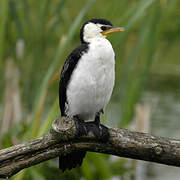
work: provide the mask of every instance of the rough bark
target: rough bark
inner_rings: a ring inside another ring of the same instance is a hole
[[[78,137],[76,127],[74,122],[72,119],[64,118],[64,117],[54,121],[51,129],[48,133],[41,137],[26,143],[17,145],[6,149],[0,150],[0,178],[6,178],[10,177],[18,172],[23,169],[37,164],[44,161],[57,157],[61,154],[65,154],[74,150],[78,150],[82,149],[93,152],[105,153],[115,155],[120,157],[124,157],[141,160],[149,161],[163,164],[175,166],[180,166],[180,140],[178,140],[160,137],[156,137],[149,134],[134,132],[125,129],[109,128],[109,132],[110,136],[108,141],[105,143],[100,141],[90,132],[85,136]]]

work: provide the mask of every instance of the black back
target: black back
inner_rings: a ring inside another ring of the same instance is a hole
[[[88,43],[82,43],[82,44],[72,51],[72,52],[68,57],[65,62],[60,76],[59,93],[59,103],[61,112],[61,116],[66,116],[65,109],[65,103],[69,103],[67,101],[67,97],[66,93],[67,87],[69,82],[74,69],[75,69],[76,66],[83,53],[87,52],[88,48]]]

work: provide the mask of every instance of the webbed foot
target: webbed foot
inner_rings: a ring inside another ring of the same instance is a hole
[[[107,127],[101,124],[100,123],[100,118],[96,116],[95,121],[93,122],[85,122],[78,117],[79,116],[74,116],[74,118],[72,119],[74,119],[77,130],[77,136],[81,136],[88,135],[89,132],[92,132],[94,135],[98,140],[98,141],[103,142],[107,142],[109,138],[110,134],[109,136],[109,131]]]

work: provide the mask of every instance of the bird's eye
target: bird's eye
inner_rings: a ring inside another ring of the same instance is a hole
[[[110,26],[101,26],[101,28],[104,32],[105,31],[111,28]]]

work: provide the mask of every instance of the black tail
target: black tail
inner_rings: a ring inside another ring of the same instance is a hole
[[[83,161],[84,156],[85,158],[86,152],[87,151],[75,151],[71,153],[64,156],[59,156],[59,167],[63,172],[67,169],[71,170],[71,169],[76,167],[78,164],[80,167]]]

